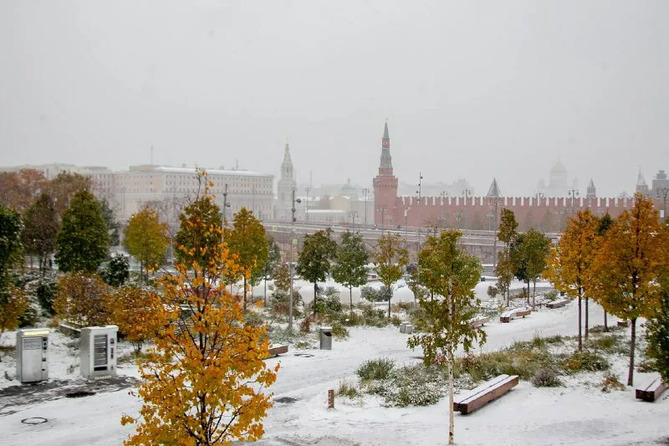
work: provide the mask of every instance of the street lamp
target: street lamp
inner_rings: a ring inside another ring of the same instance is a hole
[[[309,214],[308,216],[309,208],[308,209],[309,201],[309,193],[311,189],[308,187],[305,188],[306,194],[306,199],[305,204],[306,208],[305,213],[305,220],[308,221],[309,221]]]
[[[231,207],[230,206],[230,202],[229,204],[227,200],[228,192],[228,186],[227,182],[224,186],[223,199],[223,222],[224,226],[227,226],[227,208]]]
[[[568,196],[572,197],[571,198],[571,212],[573,215],[575,208],[575,198],[579,196],[579,194],[578,190],[574,189],[568,191]]]
[[[467,188],[462,191],[462,194],[465,200],[464,201],[464,228],[466,231],[467,227],[467,210],[468,200],[472,195],[472,190]]]
[[[382,236],[384,233],[384,215],[386,210],[386,206],[385,205],[378,207],[378,210],[381,214],[381,222]]]
[[[665,221],[666,223],[667,218],[666,211],[666,207],[667,197],[669,193],[669,187],[658,187],[656,191],[656,194],[657,198],[662,198],[663,200],[663,221]]]
[[[367,207],[368,195],[370,191],[368,188],[363,188],[362,193],[363,191],[364,201],[364,220],[365,228],[367,225]]]
[[[296,245],[296,241],[294,231],[294,226],[296,219],[295,214],[296,212],[295,203],[301,203],[300,199],[295,197],[295,188],[292,191],[291,223],[290,257],[290,265],[289,269],[290,273],[290,284],[289,307],[289,322],[288,326],[289,332],[292,332],[293,322],[293,279],[294,247],[292,246]]]

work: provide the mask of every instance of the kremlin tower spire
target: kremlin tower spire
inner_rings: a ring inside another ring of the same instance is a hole
[[[379,167],[378,174],[373,180],[375,209],[374,213],[375,217],[375,224],[383,228],[398,224],[393,221],[394,212],[397,206],[397,199],[398,179],[393,175],[392,160],[390,152],[390,140],[387,121],[386,121],[382,141],[382,148]]]

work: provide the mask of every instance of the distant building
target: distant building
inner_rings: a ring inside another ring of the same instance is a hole
[[[281,172],[277,187],[277,201],[275,209],[274,218],[281,220],[290,220],[292,216],[293,198],[293,194],[296,193],[296,184],[293,165],[290,154],[289,144],[287,142],[285,145],[283,160],[281,166]]]

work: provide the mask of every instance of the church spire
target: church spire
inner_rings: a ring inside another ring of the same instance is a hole
[[[392,177],[393,171],[392,164],[392,160],[390,152],[390,141],[387,120],[384,127],[384,132],[382,140],[382,151],[380,159],[379,171],[379,175],[391,175]]]
[[[292,180],[294,177],[292,160],[291,160],[289,144],[287,141],[285,145],[284,157],[281,166],[281,179],[288,179]]]

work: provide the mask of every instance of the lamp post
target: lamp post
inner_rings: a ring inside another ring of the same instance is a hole
[[[575,208],[575,198],[579,196],[579,194],[578,190],[574,189],[568,191],[568,196],[572,197],[571,198],[571,212],[573,215]]]
[[[367,206],[368,196],[369,192],[370,192],[368,188],[363,188],[362,193],[363,191],[364,201],[364,222],[365,228],[367,225]]]
[[[658,187],[656,191],[656,194],[657,198],[662,198],[663,200],[663,221],[666,222],[667,218],[666,209],[666,205],[667,199],[669,192],[669,187]]]
[[[419,170],[419,177],[418,190],[416,191],[418,198],[418,250],[420,250],[421,240],[421,231],[422,225],[421,216],[421,212],[422,204],[421,206],[422,192],[422,181],[423,177],[421,172]]]
[[[356,211],[349,211],[349,214],[351,218],[352,222],[352,227],[354,233],[355,231],[355,220],[358,215],[358,212]]]
[[[305,220],[308,221],[309,221],[309,214],[308,216],[309,208],[308,209],[309,201],[309,193],[311,189],[308,187],[307,186],[305,190],[306,192],[306,196],[305,207],[306,205],[305,214]]]
[[[384,214],[386,210],[386,206],[385,205],[378,207],[378,210],[381,214],[381,224],[382,236],[384,233]]]
[[[227,208],[231,207],[230,206],[230,202],[229,204],[227,200],[228,192],[228,185],[227,182],[224,186],[223,199],[223,225],[227,227]]]
[[[464,228],[466,231],[467,227],[467,210],[468,200],[472,195],[472,190],[467,188],[462,191],[462,194],[464,198]]]
[[[296,243],[294,231],[294,226],[296,219],[295,214],[296,212],[295,203],[301,203],[301,200],[295,198],[295,189],[293,189],[292,192],[291,220],[291,229],[290,252],[290,265],[289,269],[290,275],[289,315],[289,322],[288,326],[289,332],[292,332],[293,324],[293,277],[294,249],[293,245],[297,244]]]

